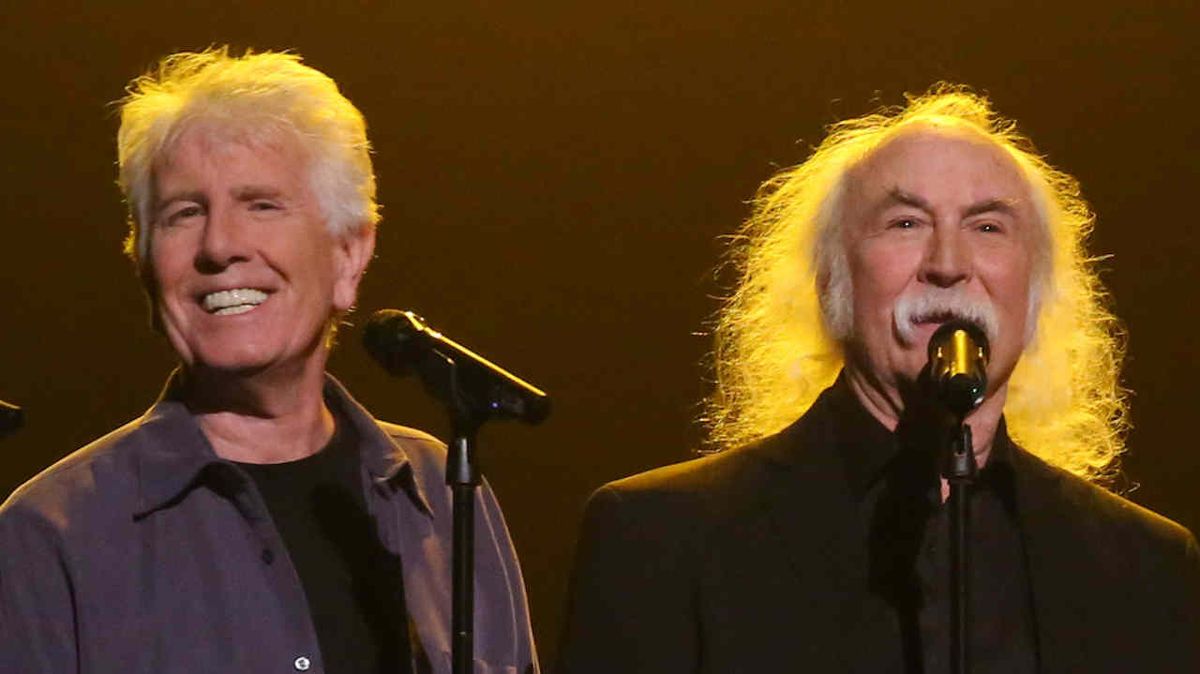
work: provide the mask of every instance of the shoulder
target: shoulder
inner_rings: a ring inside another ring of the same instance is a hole
[[[1093,483],[1052,465],[1022,450],[1018,450],[1018,479],[1034,493],[1027,495],[1033,506],[1055,504],[1082,535],[1091,540],[1103,543],[1115,553],[1109,555],[1110,560],[1118,550],[1134,556],[1149,552],[1195,555],[1196,543],[1193,534],[1180,524]]]
[[[767,502],[780,497],[781,490],[789,493],[785,498],[792,507],[821,509],[843,495],[845,464],[837,449],[837,398],[848,393],[828,388],[807,411],[788,427],[739,447],[709,454],[695,459],[655,469],[607,484],[595,493],[593,500],[627,501],[631,503],[652,501],[659,507],[699,507],[709,509],[711,513],[735,516],[748,507],[760,508]]]
[[[839,484],[831,471],[838,470],[834,450],[810,437],[803,424],[798,423],[780,433],[742,446],[647,471],[606,484],[592,494],[585,509],[584,527],[617,529],[622,527],[655,530],[670,528],[672,537],[685,537],[723,530],[735,530],[747,521],[759,519],[766,510],[784,505],[799,512],[828,511],[831,485]],[[688,522],[686,529],[679,529],[678,522]]]
[[[824,415],[809,413],[778,433],[758,439],[740,447],[706,454],[690,460],[657,468],[606,484],[595,493],[629,501],[652,500],[658,502],[705,502],[715,505],[732,505],[741,500],[752,499],[759,495],[765,486],[783,481],[802,489],[837,480],[843,465],[834,448]]]
[[[429,433],[414,428],[375,419],[375,423],[391,441],[403,451],[407,459],[420,469],[443,469],[446,461],[447,451],[445,443]]]
[[[735,512],[753,500],[753,490],[736,488],[735,484],[750,484],[743,477],[754,462],[743,450],[732,450],[654,469],[603,485],[588,498],[579,531],[572,584],[576,615],[571,622],[591,620],[583,606],[610,606],[612,589],[627,586],[659,598],[651,603],[679,607],[684,605],[677,593],[683,590],[700,567],[713,538],[721,538],[726,523],[738,519]],[[621,612],[613,607],[613,616]]]
[[[0,584],[11,590],[13,583],[35,585],[40,588],[58,578],[51,570],[71,567],[93,551],[110,543],[117,530],[130,525],[138,496],[135,456],[139,447],[138,426],[135,421],[66,456],[37,475],[13,492],[0,508]]]
[[[743,489],[751,489],[759,474],[761,462],[755,451],[756,445],[704,455],[685,461],[657,468],[608,483],[595,492],[593,498],[617,500],[628,502],[653,501],[660,504],[696,502],[726,497]]]
[[[127,503],[132,505],[136,498],[136,456],[142,445],[139,418],[71,453],[45,469],[15,490],[0,507],[0,522],[8,524],[18,521],[38,520],[55,529],[65,530],[81,519],[107,516],[116,511],[115,507]]]

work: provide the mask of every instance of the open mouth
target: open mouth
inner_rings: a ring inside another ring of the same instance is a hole
[[[213,315],[223,316],[241,314],[251,311],[267,299],[269,294],[261,290],[250,288],[236,288],[208,293],[202,296],[200,303],[204,310]]]

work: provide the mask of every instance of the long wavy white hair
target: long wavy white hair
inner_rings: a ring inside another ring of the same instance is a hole
[[[754,200],[752,215],[735,238],[729,255],[741,278],[716,318],[714,364],[717,388],[706,401],[704,419],[713,448],[731,448],[780,431],[804,412],[836,376],[843,364],[842,346],[828,325],[839,314],[838,297],[820,296],[818,279],[836,279],[845,258],[841,243],[839,213],[847,173],[896,134],[916,124],[973,129],[1009,155],[1027,179],[1042,228],[1031,285],[1031,303],[1038,308],[1034,338],[1010,378],[1005,408],[1009,431],[1016,441],[1038,456],[1086,479],[1102,481],[1111,476],[1127,430],[1126,399],[1118,379],[1124,344],[1122,329],[1106,306],[1107,296],[1084,246],[1095,219],[1074,178],[1049,166],[1011,121],[997,115],[986,98],[962,86],[938,84],[921,96],[908,96],[907,104],[831,125],[827,136],[804,163],[780,172],[761,186]]]

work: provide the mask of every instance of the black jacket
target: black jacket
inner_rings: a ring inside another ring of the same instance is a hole
[[[797,423],[775,436],[750,446],[637,475],[602,487],[588,502],[577,552],[567,621],[559,657],[558,674],[865,672],[883,649],[900,649],[896,634],[864,616],[881,609],[866,587],[866,543],[858,528],[843,458],[837,453],[837,421],[826,392]],[[1046,463],[1014,446],[1009,456],[1015,477],[1017,516],[1026,553],[1041,672],[1141,672],[1195,674],[1200,671],[1200,552],[1192,535],[1174,523]]]

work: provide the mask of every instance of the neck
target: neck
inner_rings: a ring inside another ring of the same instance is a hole
[[[217,455],[228,460],[247,463],[278,463],[296,460],[315,454],[329,442],[334,430],[334,419],[323,398],[324,359],[283,373],[275,368],[249,374],[214,371],[198,367],[184,373],[184,399]]]
[[[864,408],[884,426],[894,432],[908,409],[917,404],[917,386],[915,382],[905,386],[887,385],[878,378],[853,367],[848,363],[844,372],[851,389]],[[982,404],[968,416],[965,421],[972,431],[973,448],[978,465],[982,468],[988,460],[1003,411],[1007,388],[1006,382],[987,396]]]

